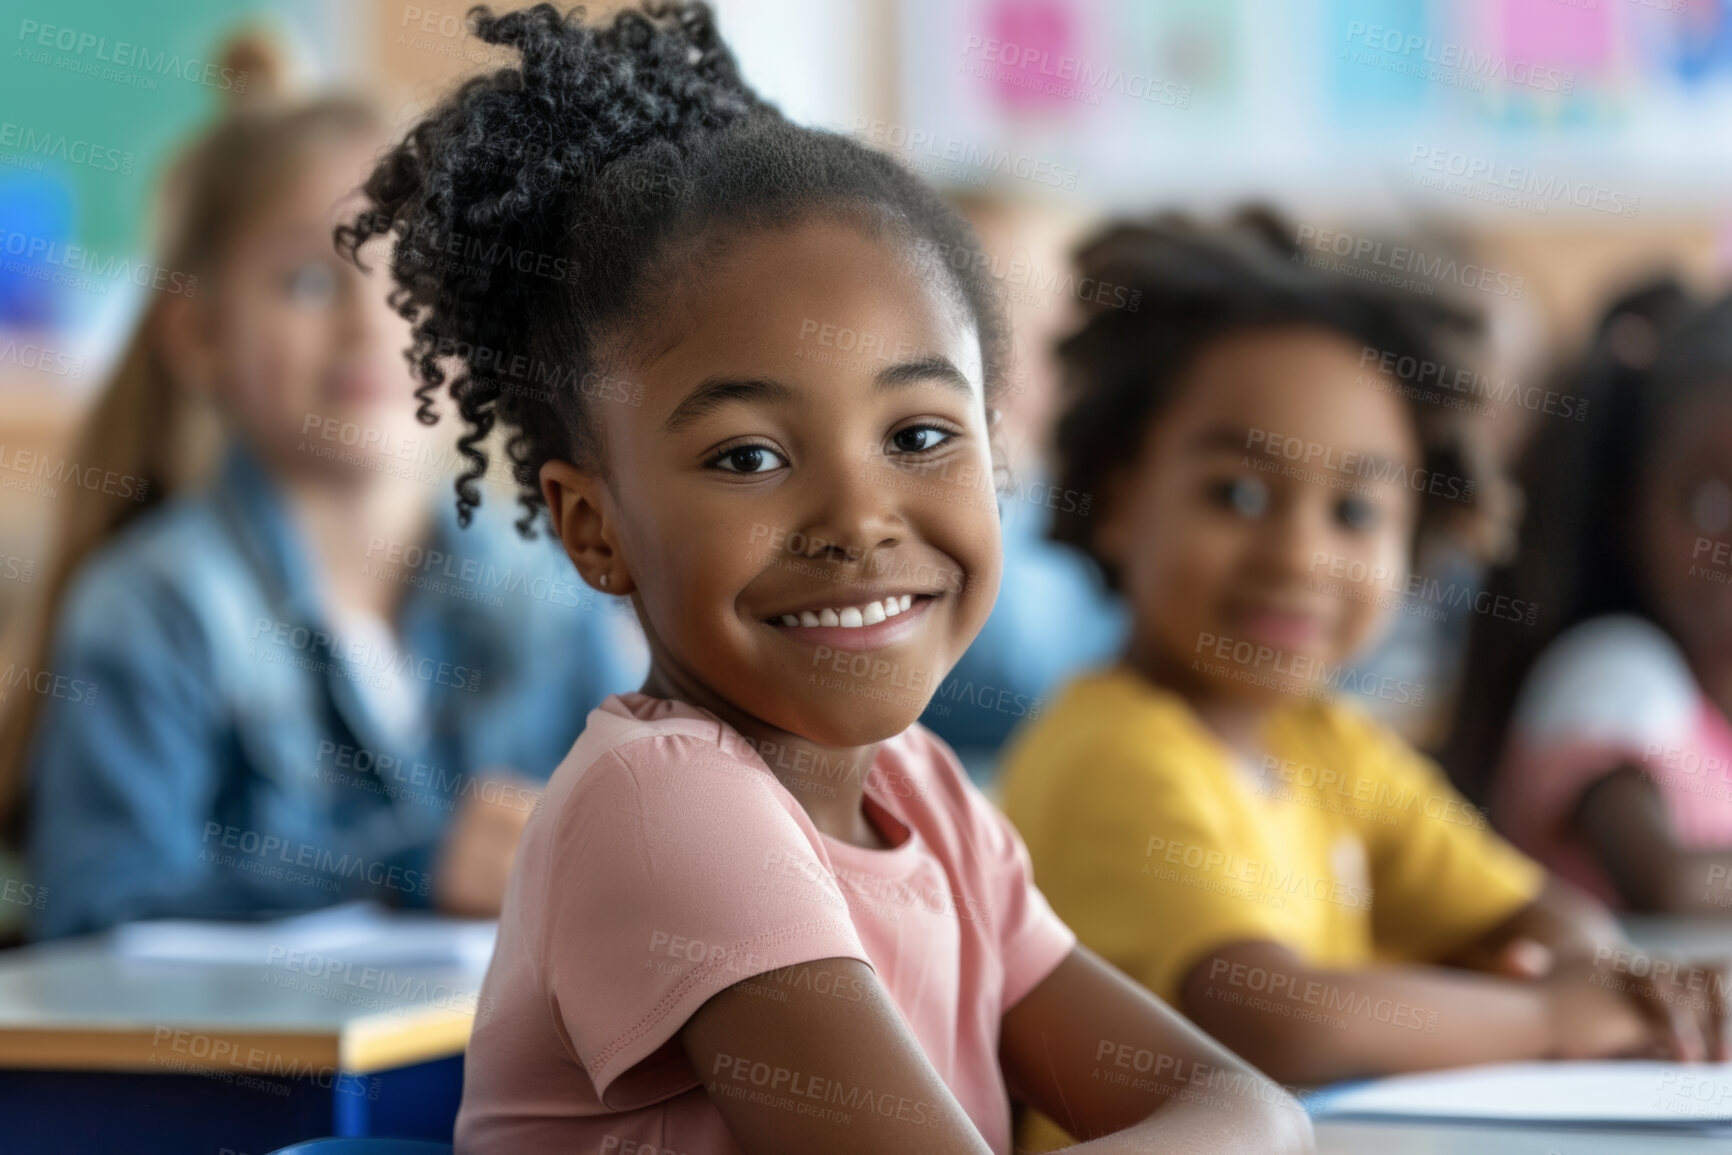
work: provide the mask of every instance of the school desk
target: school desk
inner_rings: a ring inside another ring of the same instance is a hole
[[[1319,1122],[1316,1127],[1318,1155],[1725,1155],[1732,1150],[1732,1137],[1660,1135],[1649,1132],[1592,1131],[1418,1124],[1339,1122]]]
[[[1571,1129],[1547,1129],[1425,1123],[1360,1122],[1342,1120],[1317,1123],[1318,1155],[1608,1155],[1634,1153],[1661,1155],[1725,1155],[1732,1152],[1732,1133],[1717,1135],[1667,1135],[1650,1132]],[[1676,954],[1687,959],[1732,958],[1732,919],[1627,917],[1622,921],[1626,935],[1642,950]]]
[[[133,1155],[262,1155],[294,1141],[326,1135],[449,1139],[461,1090],[462,1062],[484,969],[456,965],[384,967],[324,975],[283,958],[270,964],[143,961],[116,957],[101,937],[32,946],[0,956],[0,1155],[123,1152]]]
[[[1621,921],[1626,935],[1637,946],[1649,951],[1675,955],[1685,959],[1714,958],[1732,959],[1732,909],[1724,917],[1624,916]]]

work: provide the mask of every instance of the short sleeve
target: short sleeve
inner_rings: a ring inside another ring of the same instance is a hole
[[[1045,979],[1075,948],[1076,936],[1054,911],[1035,883],[1030,857],[1020,836],[1005,816],[970,783],[958,768],[957,774],[967,792],[975,843],[979,849],[997,940],[1004,971],[1000,1014],[1010,1009]]]
[[[1437,961],[1468,945],[1536,898],[1544,885],[1545,871],[1490,828],[1482,812],[1454,790],[1441,769],[1392,733],[1366,719],[1357,719],[1348,728],[1347,764],[1363,767],[1361,781],[1369,784],[1359,802],[1375,897],[1372,934],[1381,954],[1413,961]]]
[[[1696,724],[1702,699],[1682,655],[1662,630],[1638,618],[1618,614],[1589,621],[1561,635],[1536,662],[1518,698],[1496,783],[1496,810],[1499,821],[1521,844],[1545,848],[1565,839],[1583,794],[1594,782],[1621,765],[1647,766],[1648,751],[1686,742]]]
[[[1224,815],[1195,786],[1170,754],[1117,742],[1112,749],[1087,751],[1073,763],[1065,790],[1057,793],[1051,829],[1061,850],[1043,859],[1042,884],[1060,914],[1083,941],[1164,999],[1175,1002],[1187,971],[1213,950],[1240,941],[1284,941],[1289,934],[1277,911],[1228,888],[1212,886],[1207,864],[1235,861],[1238,849]]]
[[[1642,750],[1650,742],[1667,740],[1693,724],[1698,693],[1686,662],[1673,642],[1659,628],[1634,616],[1618,615],[1588,621],[1558,637],[1535,664],[1517,700],[1511,725],[1523,742],[1536,745],[1564,742],[1594,743]]]
[[[826,958],[868,959],[814,831],[810,835],[778,797],[769,774],[701,738],[661,734],[627,743],[607,753],[588,769],[561,805],[548,858],[546,939],[537,946],[552,1009],[605,1106],[625,1111],[667,1098],[698,1083],[674,1037],[701,1004],[724,989],[767,971]]]

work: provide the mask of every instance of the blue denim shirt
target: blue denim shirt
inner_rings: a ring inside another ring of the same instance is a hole
[[[431,903],[436,845],[462,796],[497,792],[479,773],[501,765],[543,781],[561,760],[602,697],[640,686],[648,665],[647,650],[628,602],[591,592],[552,540],[523,541],[510,525],[516,508],[492,495],[465,531],[447,493],[427,552],[401,552],[409,577],[396,620],[396,652],[332,636],[302,540],[275,486],[249,453],[232,449],[214,486],[176,499],[127,528],[82,567],[69,589],[50,652],[52,679],[31,751],[32,821],[28,841],[33,880],[46,892],[34,931],[43,938],[87,931],[146,916],[243,917],[302,910],[363,897],[415,907]],[[424,704],[412,727],[393,733],[360,682],[380,683],[393,670],[410,679]],[[375,541],[380,564],[397,547]]]

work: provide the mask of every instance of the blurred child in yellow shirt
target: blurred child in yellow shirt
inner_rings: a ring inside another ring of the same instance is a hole
[[[1469,319],[1436,305],[1321,274],[1287,258],[1278,222],[1249,216],[1213,232],[1175,218],[1112,227],[1081,251],[1079,275],[1142,291],[1138,312],[1102,308],[1059,348],[1072,400],[1057,432],[1058,485],[1094,496],[1089,515],[1061,517],[1053,533],[1090,554],[1130,607],[1132,632],[1118,664],[1078,679],[1011,745],[1001,783],[1005,808],[1027,841],[1039,886],[1079,938],[1276,1079],[1305,1084],[1480,1061],[1637,1055],[1725,1056],[1720,1002],[1683,1001],[1611,969],[1619,931],[1599,905],[1556,881],[1498,837],[1424,757],[1334,695],[1356,689],[1412,701],[1427,689],[1352,666],[1402,604],[1411,550],[1422,531],[1491,541],[1495,493],[1446,387],[1442,340]],[[1047,1150],[1058,1136],[1039,1119],[1024,1139]]]

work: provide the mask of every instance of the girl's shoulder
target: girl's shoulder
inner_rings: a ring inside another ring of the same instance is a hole
[[[1004,764],[1012,775],[1060,776],[1073,785],[1080,775],[1096,771],[1121,771],[1131,767],[1141,774],[1193,774],[1198,763],[1207,760],[1215,745],[1191,705],[1180,695],[1150,681],[1120,661],[1078,675],[1061,688],[1050,705],[1031,715],[1005,749]]]
[[[639,862],[647,875],[669,874],[680,861],[712,863],[774,847],[804,854],[819,841],[816,828],[741,734],[708,712],[682,703],[634,692],[610,695],[591,711],[575,743],[548,780],[536,820],[525,830],[525,843],[531,860],[547,849],[555,861],[609,862],[614,882],[628,862]]]
[[[176,497],[137,518],[85,559],[72,576],[55,625],[57,635],[70,646],[112,638],[117,620],[138,628],[171,620],[179,624],[171,632],[183,635],[183,628],[204,620],[213,604],[210,587],[230,590],[246,571],[240,553],[208,495],[200,492]]]
[[[699,761],[707,768],[735,769],[752,774],[770,775],[748,739],[710,712],[676,700],[658,698],[636,691],[609,695],[589,713],[583,729],[550,785],[565,777],[572,787],[587,779],[593,788],[610,775],[649,783],[687,777]]]
[[[1676,733],[1693,724],[1702,696],[1682,652],[1670,636],[1652,622],[1634,615],[1616,614],[1589,619],[1564,631],[1542,652],[1520,691],[1512,717],[1512,732],[1530,743],[1558,738],[1580,739],[1592,736],[1617,736],[1639,741]]]

